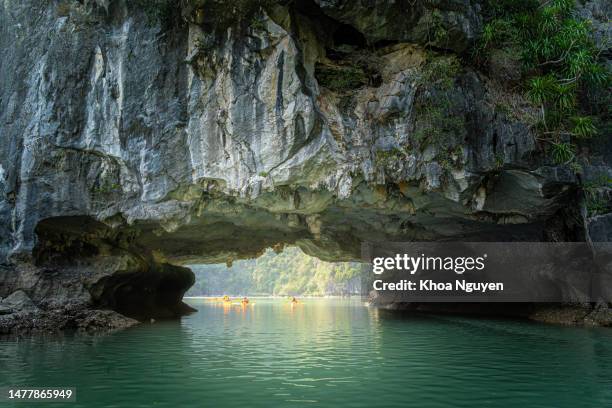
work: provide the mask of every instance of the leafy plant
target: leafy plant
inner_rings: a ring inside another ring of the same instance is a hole
[[[407,154],[404,150],[400,148],[395,147],[387,150],[376,150],[376,159],[378,163],[384,167],[391,166],[399,161],[403,158],[407,156]]]
[[[362,68],[357,66],[344,65],[326,64],[317,63],[315,69],[315,75],[319,84],[324,87],[336,92],[343,92],[356,89],[368,84],[368,77]]]
[[[427,58],[427,63],[424,67],[422,75],[420,80],[420,84],[425,85],[438,86],[446,90],[450,89],[453,86],[455,79],[459,74],[461,70],[461,66],[458,60],[455,56],[439,56],[430,52]]]
[[[508,48],[520,50],[523,68],[527,75],[526,84],[526,94],[529,100],[540,107],[540,136],[542,140],[551,144],[551,152],[556,163],[567,163],[570,157],[575,157],[573,145],[565,141],[567,136],[577,139],[590,138],[599,133],[592,118],[579,110],[578,98],[594,87],[605,87],[610,85],[610,77],[607,70],[599,61],[599,52],[592,39],[590,22],[575,16],[576,0],[549,0],[544,2],[536,0],[490,0],[486,8],[489,15],[479,45],[476,50],[477,55],[483,55],[493,48]]]
[[[428,28],[428,38],[430,43],[442,43],[447,39],[448,33],[444,26],[443,18],[441,12],[437,9],[433,9],[431,16],[431,23]]]
[[[606,174],[602,174],[599,179],[593,180],[584,184],[583,189],[585,196],[585,200],[588,216],[594,216],[607,213],[612,209],[612,203],[606,195],[605,188],[609,189],[612,188],[612,177]]]
[[[501,154],[499,153],[495,155],[495,167],[498,169],[502,169],[504,165],[505,159],[504,161],[504,156]]]
[[[604,199],[597,197],[592,197],[587,199],[587,203],[586,203],[588,215],[591,217],[609,212],[608,203]]]
[[[590,138],[598,133],[597,128],[594,124],[592,118],[590,117],[575,116],[572,119],[574,125],[573,129],[573,133],[576,137],[583,138]]]
[[[438,151],[446,150],[465,134],[465,115],[453,113],[460,111],[461,107],[457,106],[457,98],[453,97],[455,80],[461,72],[461,66],[456,56],[441,55],[434,52],[428,52],[427,59],[417,84],[419,88],[415,101],[415,108],[414,112],[416,117],[414,136],[413,140],[423,149],[430,145],[438,147]]]
[[[569,143],[565,142],[561,142],[557,143],[553,142],[551,145],[552,152],[552,156],[555,163],[560,164],[568,163],[574,159],[575,155],[575,149],[573,145]]]

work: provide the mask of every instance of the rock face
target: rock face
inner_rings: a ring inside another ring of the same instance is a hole
[[[610,221],[594,221],[591,228],[570,216],[581,212],[576,178],[570,169],[553,165],[540,155],[531,130],[535,108],[488,76],[461,63],[456,53],[465,51],[476,38],[482,23],[479,3],[472,0],[416,1],[318,1],[274,2],[227,11],[215,1],[182,1],[180,7],[159,6],[160,2],[8,0],[0,6],[0,254],[0,298],[21,290],[43,311],[70,304],[115,310],[136,318],[182,314],[181,294],[193,283],[193,273],[175,264],[227,261],[256,256],[271,245],[297,244],[308,253],[330,260],[357,259],[362,240],[494,239],[499,240],[584,239],[590,228],[609,239]]]
[[[28,296],[26,293],[21,290],[17,290],[7,297],[8,298],[3,299],[1,303],[4,308],[15,311],[22,311],[35,310],[38,308],[36,306]]]
[[[315,0],[319,7],[325,14],[345,24],[351,25],[361,32],[370,43],[394,40],[429,45],[458,52],[464,51],[476,38],[481,29],[482,21],[480,14],[481,6],[477,2],[469,0],[437,0],[424,2],[407,0],[379,0],[373,1],[367,0]]]

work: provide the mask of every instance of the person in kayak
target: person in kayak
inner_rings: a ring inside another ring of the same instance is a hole
[[[298,302],[298,300],[294,297],[292,297],[291,303],[293,304],[297,304]]]
[[[223,299],[224,302],[229,302],[230,300],[229,296],[228,295],[224,295],[222,299]]]
[[[245,306],[249,304],[249,299],[247,297],[243,297],[242,302],[241,300],[242,305],[246,305]]]

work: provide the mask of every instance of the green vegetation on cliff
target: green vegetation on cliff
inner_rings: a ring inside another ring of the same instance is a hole
[[[537,124],[539,139],[547,144],[550,156],[558,164],[572,164],[579,168],[574,160],[576,156],[575,143],[590,138],[599,133],[598,129],[606,119],[609,103],[602,103],[599,108],[584,101],[602,98],[597,92],[610,86],[610,75],[599,59],[600,52],[593,40],[589,21],[577,17],[575,0],[552,0],[545,2],[534,0],[495,0],[488,3],[489,20],[485,26],[478,51],[480,57],[486,58],[492,49],[507,49],[519,55],[524,73],[526,93],[527,97],[540,108],[541,116]]]
[[[354,294],[358,292],[360,280],[359,276],[360,268],[359,264],[346,262],[340,263],[325,262],[305,254],[299,248],[291,247],[285,249],[282,253],[277,254],[270,250],[257,259],[237,261],[229,268],[222,264],[208,265],[192,265],[191,268],[196,275],[196,284],[187,292],[187,296],[218,295],[226,294],[235,295],[333,295]]]

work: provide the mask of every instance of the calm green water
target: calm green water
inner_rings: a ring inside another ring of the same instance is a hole
[[[67,386],[77,387],[77,402],[65,406],[110,407],[271,407],[282,406],[387,407],[572,407],[612,407],[612,330],[565,328],[510,321],[477,320],[451,317],[399,318],[365,307],[358,301],[332,300],[307,300],[293,309],[285,301],[257,299],[253,307],[223,307],[204,300],[190,300],[200,311],[177,322],[164,322],[138,327],[108,336],[91,337],[35,338],[23,340],[0,340],[0,385]],[[39,403],[35,406],[62,404]]]

